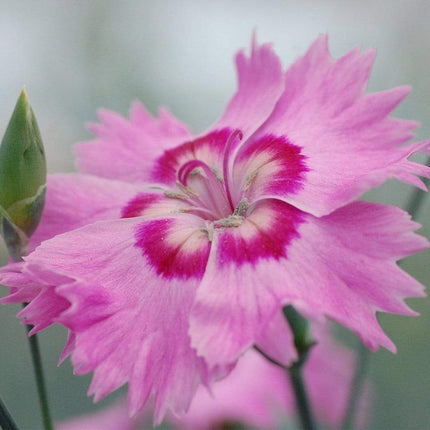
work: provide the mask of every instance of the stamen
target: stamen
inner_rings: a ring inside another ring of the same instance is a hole
[[[241,131],[237,129],[232,132],[227,141],[224,152],[223,161],[223,173],[225,188],[227,196],[228,201],[230,205],[232,212],[234,209],[234,205],[230,190],[229,183],[229,172],[230,154],[237,144],[239,142],[242,140],[243,135]]]
[[[254,181],[257,176],[258,172],[258,169],[255,169],[247,176],[245,184],[243,189],[244,191],[248,190]]]
[[[241,225],[245,217],[236,215],[231,215],[227,217],[216,221],[215,226],[218,227],[237,227]]]
[[[167,197],[171,198],[185,200],[189,198],[184,194],[183,194],[176,192],[168,190],[166,190],[165,192],[164,190],[164,195]]]
[[[238,216],[243,217],[247,210],[249,204],[247,199],[245,198],[240,201],[240,202],[237,206],[234,211],[233,216]]]
[[[176,184],[181,191],[189,197],[198,197],[198,194],[194,192],[191,188],[184,185],[181,182],[177,181]]]
[[[213,222],[211,222],[207,224],[207,227],[203,228],[201,228],[201,232],[202,231],[206,233],[208,237],[208,241],[211,242],[213,241],[214,227],[214,226]]]
[[[187,213],[195,215],[201,217],[205,219],[214,219],[214,215],[211,211],[207,209],[202,207],[192,206],[192,207],[180,209],[179,212],[183,213]]]

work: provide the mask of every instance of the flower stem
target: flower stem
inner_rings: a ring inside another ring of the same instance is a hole
[[[302,372],[303,367],[315,342],[311,337],[309,329],[309,322],[292,306],[286,306],[283,310],[284,315],[293,333],[295,346],[299,359],[287,368],[288,372],[295,396],[298,413],[302,430],[312,430],[316,429],[306,389]]]
[[[313,430],[316,428],[314,424],[311,411],[302,373],[302,364],[298,363],[292,365],[288,370],[290,379],[294,392],[296,400],[301,426],[303,430]]]
[[[37,388],[41,413],[43,422],[44,430],[53,430],[53,426],[50,412],[43,370],[40,351],[39,346],[37,335],[34,334],[28,338],[30,347]],[[28,334],[33,327],[34,326],[29,325],[26,325],[27,330]],[[27,306],[23,303],[23,307]]]
[[[30,348],[37,389],[44,430],[53,430],[53,426],[50,412],[46,387],[45,383],[41,357],[37,334],[33,334],[32,336],[27,336],[29,341]],[[13,260],[16,262],[22,261],[22,256],[14,256]],[[32,325],[26,325],[27,333],[29,333],[33,327]],[[28,303],[23,303],[23,309]]]
[[[2,400],[1,396],[0,399],[0,427],[4,430],[19,430],[17,424],[16,424],[6,406]]]
[[[369,357],[369,351],[365,345],[360,341],[358,349],[356,368],[353,380],[352,380],[350,397],[344,420],[342,426],[342,430],[348,430],[353,428],[354,421],[357,408],[358,400],[360,396],[363,384]]]

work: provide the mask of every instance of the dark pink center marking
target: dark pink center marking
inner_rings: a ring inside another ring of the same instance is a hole
[[[293,239],[299,237],[297,229],[300,224],[304,221],[303,212],[284,202],[272,199],[259,202],[252,213],[245,222],[251,224],[240,228],[249,228],[254,234],[241,235],[234,229],[225,229],[220,233],[217,251],[217,264],[220,265],[234,263],[237,267],[247,263],[255,264],[261,259],[275,259],[286,258],[288,245]],[[258,223],[259,213],[264,213],[263,219],[269,218],[268,222],[262,222]]]
[[[122,218],[129,218],[141,216],[144,214],[145,210],[149,208],[154,204],[162,200],[164,196],[159,194],[140,193],[134,197],[126,206],[122,208],[121,215]]]
[[[284,136],[278,137],[271,135],[266,135],[259,139],[243,146],[239,152],[236,161],[238,164],[243,163],[248,163],[248,169],[252,172],[265,167],[270,167],[270,177],[260,178],[263,182],[264,193],[283,196],[295,193],[302,188],[305,174],[308,170],[305,161],[306,157],[301,152],[301,148],[293,144]],[[259,158],[264,160],[263,165],[256,164]],[[260,182],[257,177],[257,183]]]
[[[214,131],[207,135],[192,141],[186,142],[175,148],[165,151],[163,155],[156,161],[152,175],[154,181],[169,184],[174,184],[177,179],[177,173],[182,164],[188,161],[198,158],[205,153],[213,154],[214,158],[218,158],[222,164],[222,159],[224,148],[228,139],[231,134],[231,130],[227,128]],[[201,160],[210,165],[209,160]]]
[[[219,265],[234,263],[237,267],[249,262],[254,265],[261,259],[285,259],[288,245],[298,234],[298,226],[303,220],[302,213],[288,204],[275,199],[298,191],[302,186],[307,168],[300,148],[290,143],[287,138],[268,135],[252,142],[241,142],[240,130],[221,129],[167,151],[157,160],[152,175],[155,181],[166,184],[167,188],[157,193],[140,193],[123,208],[122,217],[134,217],[155,214],[157,219],[142,222],[136,233],[136,245],[161,277],[182,279],[201,278],[205,271],[215,228],[218,234],[217,259]],[[191,215],[189,229],[183,222]],[[179,212],[190,215],[181,215],[181,220],[174,215]]]
[[[196,231],[190,235],[184,235],[184,242],[176,245],[170,243],[169,238],[173,230],[182,228],[176,225],[174,219],[163,219],[161,220],[155,220],[142,224],[138,229],[136,233],[136,246],[141,248],[144,254],[149,260],[153,267],[155,267],[158,274],[169,279],[174,278],[187,279],[192,277],[199,279],[203,276],[210,250],[210,243],[202,232]],[[197,239],[197,243],[190,245],[186,242],[192,240],[191,236],[198,235],[203,236],[201,240]]]

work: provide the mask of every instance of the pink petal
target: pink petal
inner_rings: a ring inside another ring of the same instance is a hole
[[[190,134],[187,129],[166,110],[161,110],[158,119],[153,118],[146,110],[142,104],[135,102],[132,106],[130,116],[130,122],[113,112],[104,110],[99,113],[100,124],[90,126],[91,130],[99,137],[95,140],[79,143],[75,149],[78,169],[82,172],[94,174],[103,177],[133,182],[146,181],[151,170],[153,161],[161,155],[163,151],[190,139]]]
[[[237,422],[258,429],[272,429],[279,428],[286,422],[297,418],[295,400],[287,373],[282,369],[271,364],[255,351],[251,350],[245,353],[229,376],[221,381],[214,384],[210,393],[204,387],[199,387],[188,412],[184,416],[178,417],[168,414],[167,421],[171,428],[191,430],[208,430],[219,428],[230,422]],[[312,349],[304,368],[304,376],[308,389],[312,409],[318,421],[336,428],[340,425],[345,414],[354,372],[353,352],[333,341],[326,328],[313,326],[318,344]],[[58,430],[105,429],[131,429],[149,428],[149,406],[137,419],[129,419],[125,402],[121,401],[100,411],[63,422],[58,425]],[[364,391],[359,402],[359,417],[362,422],[367,416],[368,390]]]
[[[291,403],[292,398],[288,398],[287,386],[288,382],[286,371],[271,364],[255,351],[250,350],[239,360],[236,367],[228,377],[214,385],[212,395],[205,389],[199,388],[188,412],[185,416],[178,418],[169,417],[175,428],[191,430],[208,430],[221,427],[223,423],[235,421],[258,429],[272,429],[279,428],[285,416],[285,407],[288,401]]]
[[[355,202],[323,218],[309,217],[307,221],[299,225],[298,232],[300,239],[293,241],[288,248],[288,255],[278,273],[280,281],[277,287],[278,294],[295,298],[291,301],[310,318],[326,315],[354,331],[370,349],[376,350],[381,345],[394,352],[395,346],[382,330],[375,316],[376,310],[406,315],[416,315],[403,301],[407,297],[418,297],[424,295],[422,285],[395,265],[396,260],[428,247],[429,243],[426,239],[411,233],[417,226],[406,213],[397,208],[365,202]]]
[[[212,365],[234,362],[246,349],[256,343],[268,347],[273,341],[273,332],[269,329],[270,324],[280,311],[283,299],[277,291],[282,280],[279,261],[287,255],[289,246],[297,236],[297,228],[301,221],[300,213],[282,202],[273,200],[258,204],[242,224],[234,228],[216,228],[213,234],[212,246],[205,274],[197,291],[196,300],[191,314],[190,331],[193,347]],[[287,331],[283,336],[286,342],[284,355],[281,361],[290,363],[297,355],[290,336]],[[267,330],[270,337],[264,343],[263,338]]]
[[[262,352],[272,359],[284,366],[288,366],[292,361],[296,361],[298,357],[295,348],[291,346],[294,345],[294,341],[293,334],[288,323],[286,325],[286,320],[282,311],[276,313],[272,319],[267,325],[265,330],[257,334],[255,344]]]
[[[361,55],[357,49],[337,60],[333,60],[328,52],[327,37],[322,35],[311,47],[308,52],[294,63],[285,75],[285,90],[270,118],[254,135],[253,140],[266,135],[284,136],[290,143],[299,147],[306,160],[307,171],[302,189],[295,194],[285,195],[285,201],[313,215],[322,216],[356,199],[360,194],[392,177],[422,187],[422,183],[415,175],[430,176],[430,169],[408,161],[406,157],[422,149],[423,144],[415,144],[404,147],[399,146],[412,137],[411,131],[418,125],[413,122],[390,118],[389,114],[408,93],[410,88],[402,87],[368,96],[364,92],[375,52],[370,50]]]
[[[412,233],[417,226],[402,210],[392,207],[363,202],[353,203],[323,218],[316,218],[298,212],[280,201],[262,201],[244,222],[236,228],[216,229],[206,272],[198,289],[191,316],[190,331],[193,346],[211,365],[231,362],[264,335],[263,329],[284,304],[293,304],[310,319],[318,319],[328,316],[356,332],[368,347],[375,350],[380,344],[393,351],[395,347],[379,326],[374,312],[381,311],[407,315],[415,314],[403,301],[406,297],[423,296],[423,286],[396,266],[395,261],[429,246],[427,240]],[[289,344],[290,359],[294,354]]]
[[[232,132],[228,127],[222,129],[214,130],[196,139],[188,141],[174,148],[167,150],[155,161],[155,165],[152,169],[151,179],[155,181],[171,185],[175,184],[177,180],[177,173],[180,167],[188,161],[196,159],[202,160],[212,168],[217,170],[222,175],[222,163],[225,145]]]
[[[30,242],[29,251],[33,250],[43,241],[62,233],[99,220],[121,217],[121,208],[143,188],[124,182],[104,179],[89,175],[75,174],[56,174],[48,176],[46,201],[42,219]]]
[[[26,274],[22,272],[23,263],[11,263],[4,267],[0,268],[0,284],[10,287],[10,294],[0,299],[0,303],[4,304],[29,302],[35,298],[40,293],[41,289],[40,285],[35,284],[33,279],[32,279]]]
[[[217,129],[227,127],[241,130],[245,139],[249,136],[265,121],[272,111],[284,88],[281,63],[273,51],[270,44],[258,45],[254,36],[252,43],[250,58],[246,57],[243,51],[239,52],[236,57],[236,63],[238,74],[238,90],[228,105],[225,112],[220,119],[211,129]]]
[[[160,276],[150,257],[143,255],[139,240],[144,218],[132,218],[112,221],[102,221],[56,237],[44,243],[25,260],[36,274],[43,267],[45,277],[49,278],[49,271],[74,278],[77,282],[58,285],[55,291],[71,303],[70,307],[60,315],[59,322],[71,330],[73,334],[72,362],[76,373],[95,371],[89,394],[95,394],[96,401],[125,383],[129,382],[129,398],[130,410],[133,415],[140,411],[148,397],[153,393],[155,404],[155,420],[159,423],[168,407],[178,414],[186,410],[198,384],[209,382],[210,376],[203,361],[190,346],[188,331],[188,315],[193,302],[198,279]]]
[[[317,344],[312,348],[309,358],[304,367],[304,377],[307,388],[308,387],[313,411],[316,417],[320,417],[323,422],[329,424],[330,428],[339,428],[345,417],[351,394],[357,359],[355,352],[337,342],[326,326],[312,324],[313,337],[317,340]],[[365,379],[357,404],[357,411],[354,428],[361,429],[366,422],[369,414],[371,395],[371,387]],[[288,388],[292,407],[295,401],[291,387]]]
[[[234,188],[236,192],[235,200],[239,201],[246,196],[249,202],[254,202],[265,197],[282,197],[286,195],[297,193],[303,186],[307,170],[305,157],[301,153],[301,149],[293,145],[284,138],[271,135],[267,135],[259,139],[251,141],[242,145],[234,162],[234,172],[235,184]]]
[[[253,428],[264,429],[274,429],[283,428],[287,420],[297,419],[297,412],[294,394],[286,371],[270,363],[254,350],[249,350],[241,358],[229,376],[213,385],[212,394],[202,387],[199,388],[187,414],[177,419],[169,418],[169,421],[180,428],[190,430],[208,430],[229,422],[239,422]],[[326,328],[314,327],[318,329],[314,336],[318,342],[312,349],[304,368],[304,376],[313,412],[318,422],[327,424],[332,428],[338,428],[345,415],[354,373],[354,359],[353,352],[335,342]],[[358,414],[361,421],[366,418],[366,401],[368,390],[360,397]]]
[[[0,299],[0,304],[17,303],[28,303],[16,316],[22,318],[24,323],[34,326],[30,332],[31,335],[44,329],[57,321],[58,317],[65,309],[69,307],[69,302],[55,293],[55,289],[50,283],[46,283],[44,280],[28,271],[25,263],[10,264],[0,269],[0,283],[7,285],[10,289],[10,295]],[[65,282],[70,281],[66,278],[62,277],[60,279]]]

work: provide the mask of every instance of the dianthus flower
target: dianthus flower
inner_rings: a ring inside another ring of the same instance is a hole
[[[187,430],[211,430],[227,428],[229,423],[239,423],[253,429],[264,429],[295,428],[296,403],[292,388],[284,370],[267,361],[262,355],[251,349],[245,353],[229,376],[214,384],[210,393],[200,385],[188,411],[184,416],[178,417],[168,414],[166,418],[169,428]],[[309,391],[310,403],[317,420],[331,428],[339,428],[345,415],[354,373],[354,353],[334,341],[325,329],[318,328],[316,335],[318,342],[311,350],[304,371],[304,378]],[[139,417],[129,418],[126,403],[121,400],[113,405],[95,413],[73,418],[56,425],[56,430],[106,430],[110,429],[133,430],[150,428],[151,414],[148,406]],[[358,419],[353,428],[362,428],[368,415],[370,391],[368,386],[360,398]]]
[[[33,333],[57,322],[69,328],[70,336],[62,357],[70,354],[75,373],[95,372],[89,392],[98,400],[128,381],[130,413],[140,412],[151,393],[154,397],[156,422],[160,421],[168,408],[179,414],[187,409],[197,387],[225,375],[243,352],[254,345],[284,365],[297,358],[291,333],[281,311],[289,303],[307,318],[320,319],[327,316],[353,330],[369,348],[396,348],[377,323],[376,311],[414,315],[402,299],[423,294],[423,286],[396,266],[395,261],[429,246],[427,241],[412,232],[419,226],[398,208],[356,200],[360,194],[392,177],[425,188],[416,175],[430,176],[430,169],[406,158],[424,147],[425,143],[405,144],[418,124],[388,116],[410,90],[405,87],[368,95],[364,91],[375,52],[355,50],[335,61],[330,57],[326,36],[322,36],[284,73],[270,45],[253,42],[249,58],[242,51],[237,55],[238,89],[220,120],[207,132],[195,137],[165,110],[154,120],[139,103],[133,104],[129,121],[110,111],[100,112],[100,124],[90,126],[97,139],[77,145],[78,176],[52,176],[48,182],[47,207],[32,246],[49,237],[20,264],[4,268],[0,282],[13,288],[3,302],[30,302],[19,315],[35,326]]]

